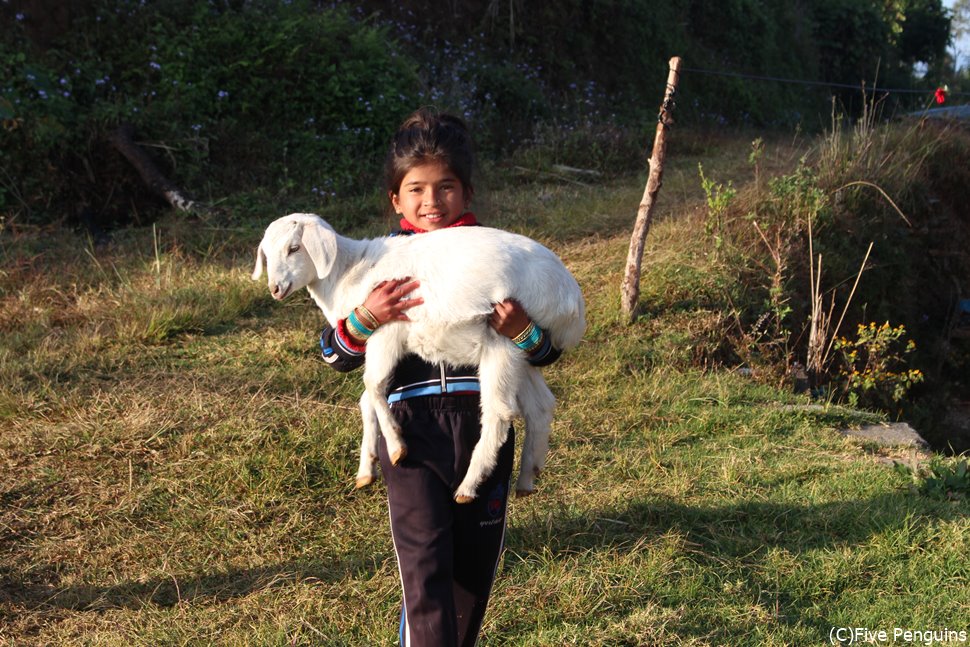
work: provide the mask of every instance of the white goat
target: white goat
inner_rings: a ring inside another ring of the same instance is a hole
[[[410,277],[421,282],[418,292],[425,302],[407,310],[410,322],[390,322],[381,326],[368,340],[364,371],[365,395],[361,398],[365,429],[360,470],[373,449],[375,434],[366,430],[375,413],[394,466],[406,457],[407,449],[387,401],[387,384],[396,364],[410,350],[429,362],[478,366],[481,392],[482,434],[472,454],[468,470],[454,497],[461,504],[475,499],[477,488],[494,469],[499,451],[506,440],[510,421],[519,412],[528,418],[517,489],[532,491],[532,479],[544,456],[548,440],[548,423],[534,435],[529,427],[530,418],[551,420],[553,398],[537,370],[529,365],[524,352],[485,323],[497,302],[515,298],[556,347],[564,350],[577,346],[585,330],[585,304],[578,284],[554,253],[527,237],[484,227],[451,228],[420,235],[357,240],[339,236],[327,222],[313,214],[290,214],[270,223],[258,248],[253,280],[259,279],[265,261],[270,292],[278,301],[305,286],[332,326],[363,301],[381,280]]]

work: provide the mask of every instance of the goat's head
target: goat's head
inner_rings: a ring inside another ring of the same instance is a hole
[[[337,252],[336,235],[331,226],[314,214],[291,214],[276,220],[269,225],[257,250],[255,269],[252,275],[253,280],[258,280],[262,274],[262,267],[265,262],[269,289],[275,299],[280,300],[317,279],[323,279],[329,274],[333,266]]]

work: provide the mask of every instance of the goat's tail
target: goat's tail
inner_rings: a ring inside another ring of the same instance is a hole
[[[548,333],[554,346],[562,350],[569,350],[579,344],[586,330],[585,302],[580,295],[569,312],[563,314],[544,328]]]
[[[547,331],[552,339],[552,345],[561,350],[568,350],[576,347],[583,338],[586,331],[586,314],[585,307],[582,307],[576,315],[570,318],[565,320],[564,325],[552,328]]]

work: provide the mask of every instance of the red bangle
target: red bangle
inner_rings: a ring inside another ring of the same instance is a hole
[[[346,319],[339,320],[336,328],[336,332],[345,346],[351,350],[360,353],[364,353],[366,350],[366,346],[355,340],[349,333],[346,326]]]

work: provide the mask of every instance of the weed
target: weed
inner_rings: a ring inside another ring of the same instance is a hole
[[[967,459],[934,457],[927,466],[914,468],[901,463],[896,463],[895,468],[898,473],[909,480],[914,490],[924,496],[939,500],[964,500],[970,497],[970,466]]]
[[[856,339],[851,341],[843,337],[836,340],[835,349],[840,353],[842,361],[835,377],[851,406],[875,406],[889,410],[895,408],[912,386],[923,381],[924,377],[919,369],[906,368],[907,360],[916,348],[914,340],[904,341],[906,331],[903,325],[893,327],[887,322],[878,326],[873,322],[858,325]]]
[[[754,168],[755,180],[755,187],[760,189],[761,181],[761,165],[765,150],[765,146],[764,139],[760,137],[752,141],[751,146],[751,150],[748,156],[748,164]]]
[[[720,250],[724,242],[724,217],[732,201],[738,193],[730,180],[726,186],[705,177],[702,164],[698,162],[698,171],[707,203],[707,216],[705,222],[705,234],[712,239],[714,244],[715,254]]]

